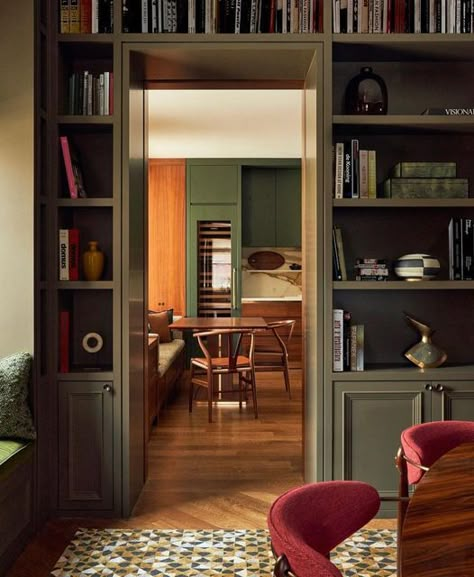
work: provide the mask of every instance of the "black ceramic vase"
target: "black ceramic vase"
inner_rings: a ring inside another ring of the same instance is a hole
[[[387,114],[387,91],[385,83],[382,78],[373,72],[371,67],[363,67],[358,75],[351,79],[346,89],[345,98],[345,114]]]

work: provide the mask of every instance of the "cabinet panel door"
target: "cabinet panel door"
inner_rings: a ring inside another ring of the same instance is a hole
[[[280,168],[276,172],[276,246],[287,247],[301,247],[301,170],[297,168]]]
[[[239,185],[240,167],[237,165],[188,165],[188,186],[189,202],[192,204],[217,204],[221,203],[230,204],[237,204],[239,195]]]
[[[394,459],[400,443],[400,434],[403,429],[422,422],[424,413],[431,413],[430,396],[425,394],[420,383],[388,382],[335,382],[334,387],[334,437],[333,478],[365,481],[374,486],[382,496],[396,496],[398,486],[398,472],[395,466]],[[388,502],[385,512],[395,514],[396,505]]]
[[[113,503],[113,400],[112,383],[100,381],[88,382],[64,382],[59,383],[59,509],[104,510],[112,509]]]
[[[243,169],[242,180],[242,245],[249,247],[276,247],[275,220],[276,216],[275,197],[275,169],[270,168],[248,167]]]
[[[434,389],[432,393],[433,397],[433,401],[432,420],[459,420],[470,421],[474,420],[474,381],[439,381],[433,382]],[[441,387],[443,390],[436,390]]]

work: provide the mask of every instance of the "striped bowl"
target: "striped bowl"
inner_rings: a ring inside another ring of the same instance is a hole
[[[416,253],[401,256],[394,262],[393,267],[394,273],[399,277],[409,281],[431,280],[438,275],[440,268],[440,264],[438,259],[432,256],[425,254]]]

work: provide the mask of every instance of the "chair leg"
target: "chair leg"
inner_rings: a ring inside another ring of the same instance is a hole
[[[408,505],[408,496],[409,494],[408,489],[407,466],[405,459],[403,457],[403,452],[401,447],[400,447],[395,458],[396,464],[399,471],[399,497],[397,517],[397,576],[402,577],[401,558],[402,560],[402,533],[406,512]]]
[[[250,371],[250,382],[252,391],[252,395],[254,408],[255,417],[257,420],[258,416],[257,395],[256,388],[256,381],[255,370],[252,366],[252,368]]]
[[[291,395],[290,380],[288,363],[288,359],[286,355],[283,358],[284,375],[285,383],[285,387],[288,394],[289,399],[291,400]]]
[[[193,412],[192,411],[193,397],[194,387],[193,383],[194,371],[194,365],[191,363],[190,381],[189,386],[189,413]]]
[[[208,422],[212,424],[212,414],[213,392],[213,374],[212,372],[209,368],[207,372],[208,388]]]
[[[238,376],[239,380],[238,382],[239,390],[239,410],[242,411],[242,407],[243,389],[243,384],[244,382],[242,373],[239,372]]]

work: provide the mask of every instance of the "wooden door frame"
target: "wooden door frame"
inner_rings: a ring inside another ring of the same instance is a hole
[[[143,131],[135,138],[147,137],[146,93],[154,81],[151,75],[162,57],[177,56],[183,71],[176,70],[173,78],[162,77],[157,80],[170,88],[223,87],[270,88],[301,88],[304,96],[303,128],[304,148],[302,179],[303,201],[303,244],[303,425],[304,476],[306,483],[323,479],[324,447],[323,396],[323,285],[322,281],[324,232],[323,227],[324,198],[323,191],[325,160],[323,142],[327,125],[324,121],[323,97],[324,73],[323,42],[277,42],[247,41],[237,38],[226,42],[210,40],[175,43],[162,42],[124,43],[122,47],[122,66],[124,82],[122,88],[122,164],[124,168],[122,181],[123,215],[122,221],[123,259],[122,323],[123,347],[122,353],[123,393],[122,506],[124,517],[130,514],[137,496],[138,486],[145,481],[141,473],[132,470],[132,463],[137,461],[137,455],[144,455],[144,423],[132,419],[131,408],[143,407],[144,381],[147,362],[147,347],[145,342],[146,312],[146,286],[142,286],[142,292],[131,295],[128,288],[132,272],[146,285],[147,281],[146,271],[131,271],[130,246],[132,239],[141,234],[145,244],[147,237],[147,220],[144,214],[141,223],[133,222],[126,213],[131,205],[132,183],[142,182],[143,192],[146,197],[147,177],[147,161],[144,142],[141,143],[144,157],[140,160],[130,152],[140,142],[134,142],[130,118],[138,119],[137,110],[133,111],[132,87],[136,101],[137,72],[142,74],[142,106]],[[200,77],[202,70],[192,70],[193,64],[186,65],[186,59],[192,48],[193,55],[200,50],[202,55],[222,54],[227,50],[230,57],[242,54],[234,50],[241,50],[249,57],[262,58],[262,51],[269,50],[265,55],[277,70],[283,52],[287,57],[287,65],[281,78],[275,81],[266,77],[267,72],[261,71],[261,79],[246,78],[245,66],[230,80],[227,75],[205,78]],[[136,354],[136,334],[130,334],[130,327],[143,325],[143,355]],[[294,65],[300,72],[300,78],[291,78],[291,55],[295,58]],[[302,52],[307,58],[304,66],[297,59]],[[134,78],[133,86],[126,80]],[[131,62],[135,68],[131,75]],[[301,74],[301,66],[307,67]]]

